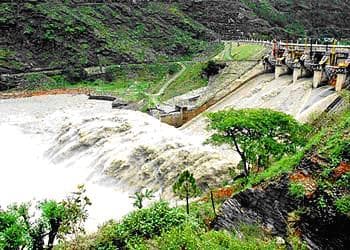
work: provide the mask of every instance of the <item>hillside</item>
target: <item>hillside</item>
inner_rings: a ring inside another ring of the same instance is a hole
[[[238,36],[263,38],[270,39],[275,37],[283,39],[284,38],[294,39],[305,35],[315,37],[325,37],[350,38],[349,20],[346,16],[350,9],[347,1],[338,1],[316,0],[307,1],[301,0],[223,0],[208,0],[196,1],[178,0],[184,12],[190,15],[195,19],[207,27],[218,33],[225,39],[231,39]]]
[[[146,3],[141,5],[134,4],[130,1],[116,1],[112,3],[82,3],[78,4],[71,1],[30,1],[14,3],[14,1],[0,4],[0,28],[2,35],[0,39],[0,73],[28,71],[37,68],[63,68],[68,64],[74,67],[104,65],[126,63],[153,62],[180,60],[190,58],[199,52],[203,52],[209,45],[207,41],[212,40],[212,32],[189,17],[176,7],[157,2]]]
[[[68,64],[75,67],[105,65],[124,63],[156,62],[187,60],[213,47],[209,42],[220,38],[232,39],[238,36],[271,39],[275,37],[292,39],[306,35],[311,36],[350,37],[349,21],[346,15],[350,10],[346,1],[336,1],[336,3],[324,0],[300,1],[302,0],[286,1],[228,0],[175,0],[133,1],[129,0],[117,1],[60,1],[32,0],[30,1],[8,1],[0,4],[0,30],[2,34],[0,41],[0,73],[8,73],[28,71],[39,68],[43,69],[64,68]]]
[[[242,223],[259,224],[273,235],[278,235],[286,240],[298,236],[311,249],[348,249],[350,242],[348,237],[350,224],[350,198],[349,194],[350,180],[349,133],[350,115],[349,108],[337,114],[327,115],[321,118],[313,126],[319,131],[310,138],[308,145],[293,156],[288,156],[261,172],[255,173],[243,181],[237,181],[233,186],[234,190],[241,190],[223,203],[220,214],[214,221],[212,225],[215,229],[224,229],[233,230]]]

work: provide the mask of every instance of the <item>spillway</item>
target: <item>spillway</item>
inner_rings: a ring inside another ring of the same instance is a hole
[[[303,78],[294,83],[291,75],[285,75],[277,79],[274,78],[274,74],[263,74],[249,81],[237,90],[229,95],[206,111],[189,122],[180,128],[184,133],[191,135],[196,135],[203,138],[209,136],[209,132],[206,130],[207,124],[206,113],[233,108],[237,109],[248,108],[268,108],[286,113],[291,115],[301,122],[307,122],[318,114],[323,111],[336,99],[338,95],[331,86],[325,86],[314,89],[312,87],[312,79],[308,78]]]
[[[171,188],[178,174],[186,168],[193,172],[201,187],[218,184],[228,178],[229,169],[235,167],[238,160],[234,154],[227,154],[209,146],[202,145],[202,138],[188,136],[174,128],[162,123],[144,113],[127,110],[112,110],[109,102],[88,100],[84,95],[58,95],[6,100],[0,100],[0,150],[1,154],[0,197],[0,205],[4,207],[11,203],[47,199],[59,199],[76,190],[77,185],[84,184],[92,201],[87,227],[92,230],[99,224],[111,218],[117,219],[133,209],[130,195],[144,188],[152,189],[157,192],[157,197],[168,198],[172,197]]]

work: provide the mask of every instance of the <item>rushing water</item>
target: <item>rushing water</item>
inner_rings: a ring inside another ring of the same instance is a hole
[[[93,204],[89,212],[88,228],[93,229],[99,224],[111,218],[119,218],[133,209],[130,195],[135,191],[147,188],[157,191],[158,195],[166,198],[171,197],[171,187],[179,172],[186,168],[190,169],[195,175],[202,187],[222,182],[228,174],[228,169],[235,166],[237,159],[234,155],[225,156],[216,149],[201,144],[202,139],[186,136],[174,128],[164,124],[153,118],[140,112],[124,110],[112,110],[109,102],[87,100],[86,96],[75,96],[62,95],[58,96],[46,96],[8,100],[0,100],[0,149],[1,155],[0,198],[1,207],[16,202],[47,199],[60,199],[76,189],[77,185],[84,184]]]
[[[5,206],[14,202],[49,199],[61,199],[71,192],[75,191],[78,184],[84,184],[93,204],[89,211],[89,220],[86,227],[93,230],[99,224],[111,218],[117,219],[132,210],[132,200],[128,197],[135,192],[147,188],[156,191],[158,197],[170,198],[172,194],[171,187],[179,173],[186,168],[192,172],[202,188],[221,183],[229,178],[229,170],[235,168],[239,160],[238,155],[229,150],[217,149],[202,143],[209,134],[205,132],[206,120],[201,116],[179,130],[162,123],[144,113],[126,110],[112,110],[110,102],[88,100],[85,95],[59,95],[7,100],[0,100],[0,152],[1,156],[0,175],[0,206]],[[209,110],[214,111],[232,107],[238,108],[253,107],[273,108],[291,114],[301,121],[306,120],[315,107],[319,109],[325,108],[336,96],[333,92],[326,88],[312,90],[310,80],[301,80],[292,85],[290,76],[285,76],[278,80],[273,80],[273,75],[263,75],[249,82],[227,98]]]

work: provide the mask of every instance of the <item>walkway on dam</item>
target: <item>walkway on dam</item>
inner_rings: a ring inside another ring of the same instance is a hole
[[[278,79],[274,79],[274,74],[263,74],[249,81],[237,90],[210,108],[205,112],[198,116],[181,127],[180,129],[188,134],[200,136],[209,136],[209,133],[206,129],[208,124],[206,116],[206,113],[219,111],[229,108],[234,108],[238,109],[247,108],[269,108],[287,113],[293,116],[300,121],[305,122],[316,112],[323,111],[337,98],[338,94],[330,89],[333,87],[327,86],[315,89],[312,88],[312,79],[306,78],[298,80],[296,84],[292,84],[293,80],[291,75],[287,75],[283,76]]]

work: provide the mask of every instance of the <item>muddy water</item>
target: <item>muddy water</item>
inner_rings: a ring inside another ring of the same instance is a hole
[[[89,211],[90,216],[87,227],[92,230],[99,224],[111,218],[117,219],[132,210],[132,201],[129,197],[133,192],[144,188],[153,189],[160,196],[167,198],[172,196],[171,187],[178,174],[186,168],[193,172],[202,187],[220,183],[228,177],[229,168],[236,166],[237,158],[231,155],[224,155],[218,150],[201,144],[202,139],[185,135],[176,129],[161,123],[157,120],[143,113],[124,110],[111,110],[111,102],[92,101],[83,95],[58,95],[54,96],[42,96],[18,99],[0,100],[0,149],[1,155],[0,174],[0,203],[2,207],[14,202],[48,199],[61,199],[70,192],[75,191],[77,185],[84,183],[93,204]]]

